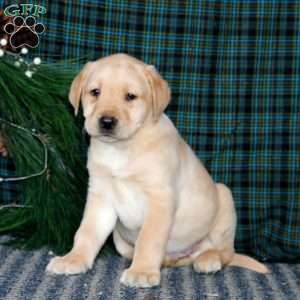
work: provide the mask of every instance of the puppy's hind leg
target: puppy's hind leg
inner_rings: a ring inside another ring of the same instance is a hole
[[[212,249],[204,252],[200,255],[194,260],[193,267],[196,272],[207,273],[213,273],[218,271],[221,270],[223,266],[228,264],[231,260],[234,254],[234,250],[232,249],[226,249],[220,250]]]
[[[236,217],[234,205],[232,197],[231,192],[225,185],[221,184],[216,184],[217,189],[218,193],[219,204],[219,208],[214,227],[212,229],[207,238],[210,245],[209,249],[200,254],[195,260],[193,264],[195,271],[200,272],[208,273],[215,272],[219,271],[224,266],[228,264],[232,261],[234,254],[234,240],[236,224]]]
[[[211,243],[211,249],[203,253],[194,260],[194,269],[199,272],[216,272],[226,265],[243,267],[264,274],[270,272],[266,266],[252,258],[245,255],[236,254],[234,248],[234,242],[236,223],[236,217],[234,205],[230,190],[224,184],[217,184],[217,186],[219,197],[219,211],[217,216],[215,225],[209,235],[208,238]]]

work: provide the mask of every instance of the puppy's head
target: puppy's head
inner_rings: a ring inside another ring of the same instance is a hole
[[[101,59],[97,61],[87,63],[72,83],[69,95],[69,99],[75,110],[76,115],[78,111],[81,100],[85,119],[85,130],[93,137],[97,137],[106,142],[113,142],[130,138],[142,127],[146,120],[152,122],[157,122],[170,100],[170,90],[167,83],[153,67],[125,54],[116,54]]]

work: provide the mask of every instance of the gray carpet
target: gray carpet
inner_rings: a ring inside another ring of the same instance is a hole
[[[272,273],[266,276],[242,269],[231,267],[213,275],[204,275],[195,273],[190,266],[176,269],[163,269],[161,287],[149,289],[138,289],[123,287],[119,282],[122,270],[128,266],[128,262],[116,255],[106,256],[100,256],[97,260],[93,269],[85,274],[73,276],[52,276],[43,272],[51,256],[45,248],[39,251],[20,251],[8,247],[0,246],[0,299],[19,300],[68,299],[114,299],[127,299],[131,300],[138,299],[145,300],[176,299],[240,299],[244,300],[251,299],[272,299],[293,300],[300,299],[300,264],[289,265],[285,264],[267,264]]]

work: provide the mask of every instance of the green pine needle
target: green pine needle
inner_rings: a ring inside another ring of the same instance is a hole
[[[26,208],[13,208],[0,210],[0,234],[12,233],[15,239],[9,243],[25,248],[37,248],[45,245],[49,246],[58,253],[64,252],[71,247],[74,234],[80,223],[86,195],[87,174],[84,161],[80,154],[80,127],[76,125],[71,108],[68,103],[68,93],[71,82],[77,71],[75,67],[66,68],[64,64],[52,65],[41,65],[31,79],[24,76],[24,70],[14,66],[8,59],[0,58],[0,114],[1,118],[30,130],[34,129],[44,137],[48,151],[48,167],[46,172],[40,176],[21,181],[21,189],[20,198],[15,202],[26,205]],[[0,122],[0,130],[6,139],[9,152],[16,167],[16,176],[22,176],[36,173],[43,169],[44,161],[44,148],[40,141],[32,135]]]

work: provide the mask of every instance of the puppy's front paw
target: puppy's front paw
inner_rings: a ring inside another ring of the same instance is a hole
[[[160,273],[159,271],[149,272],[145,272],[137,271],[131,268],[129,268],[124,271],[121,277],[121,283],[128,286],[133,287],[139,287],[146,288],[155,286],[159,285],[160,281]]]
[[[75,255],[70,253],[62,257],[57,256],[57,257],[52,258],[48,265],[47,266],[46,271],[51,273],[60,274],[70,274],[68,275],[74,274],[83,273],[87,271],[91,267],[86,261],[83,256],[79,255]]]

